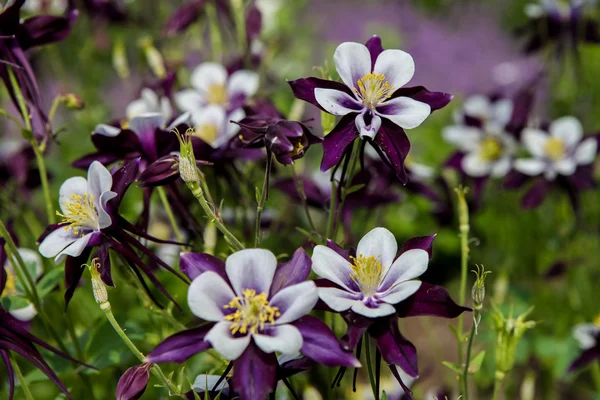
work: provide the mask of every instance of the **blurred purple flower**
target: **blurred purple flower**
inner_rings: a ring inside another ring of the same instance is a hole
[[[574,336],[578,341],[581,349],[581,353],[572,363],[569,368],[569,372],[575,371],[584,367],[595,361],[600,359],[600,326],[596,324],[580,324],[575,327],[574,332]]]

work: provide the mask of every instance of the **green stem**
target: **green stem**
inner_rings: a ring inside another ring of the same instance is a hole
[[[335,221],[335,217],[337,206],[337,190],[334,178],[332,174],[331,181],[331,195],[328,220],[326,235],[326,239],[336,240],[332,237]]]
[[[116,320],[112,312],[110,302],[105,302],[99,305],[110,323],[126,345],[139,360],[143,363],[149,363],[143,353],[141,353],[132,341],[128,337]],[[180,390],[168,379],[167,379],[159,366],[153,363],[151,370],[154,376],[169,389],[170,393],[181,397]]]
[[[342,191],[342,195],[337,211],[335,224],[333,230],[333,236],[335,236],[338,228],[340,224],[339,220],[341,216],[343,205],[347,196],[347,191],[351,185],[353,176],[359,159],[360,149],[361,144],[360,141],[355,141],[350,158],[349,167],[345,178],[346,180],[343,187]]]
[[[212,56],[213,56],[213,61],[217,62],[221,62],[223,57],[223,43],[221,33],[219,28],[219,24],[218,17],[215,5],[213,2],[208,2],[205,7],[205,11],[208,19],[210,36]]]
[[[26,129],[30,132],[32,132],[32,127],[30,118],[28,110],[22,93],[15,76],[11,68],[7,68],[8,74],[9,74],[9,78],[19,105],[20,111],[24,120]]]
[[[255,227],[255,239],[254,245],[257,249],[260,244],[260,234],[261,218],[265,203],[268,191],[268,179],[270,171],[272,154],[269,154],[266,161],[265,174],[260,198],[258,202],[257,207]]]
[[[379,394],[377,393],[376,386],[375,378],[373,373],[373,369],[371,363],[370,339],[369,337],[368,337],[364,340],[365,352],[365,356],[366,360],[369,379],[373,394],[374,394],[375,400],[379,400]]]
[[[596,362],[591,365],[591,366],[590,370],[594,384],[596,392],[600,393],[600,362]]]
[[[496,371],[496,376],[494,385],[493,400],[499,400],[502,386],[504,378],[504,373],[500,372],[501,371]]]
[[[11,362],[19,383],[21,387],[22,388],[26,399],[29,400],[34,400],[34,398],[30,390],[20,369],[16,360],[12,356],[11,358]]]
[[[172,209],[168,200],[166,192],[163,187],[157,187],[158,194],[164,207],[173,230],[176,237],[179,242],[183,242],[183,237],[180,231]]]
[[[48,118],[51,123],[52,123],[55,114],[57,110],[59,105],[60,105],[62,100],[62,96],[60,95],[59,95],[54,98],[54,99],[48,114]]]
[[[46,209],[49,224],[53,224],[56,223],[53,203],[49,188],[48,177],[44,158],[39,148],[33,139],[31,140],[31,144],[34,151],[37,163],[44,196],[45,199]]]
[[[468,243],[470,226],[469,225],[469,214],[468,207],[465,196],[466,194],[466,190],[461,188],[456,189],[458,200],[459,228],[461,243],[461,276],[459,296],[459,304],[465,304],[466,294],[467,278],[469,247]],[[457,327],[458,355],[459,366],[463,364],[463,315],[458,317]],[[463,378],[461,375],[459,389],[463,386]]]
[[[222,222],[220,218],[215,214],[211,206],[207,201],[204,195],[204,191],[198,182],[187,182],[187,186],[191,191],[193,196],[196,198],[206,214],[215,225],[223,234],[230,245],[237,251],[241,250],[245,248],[243,244],[230,232]]]
[[[469,396],[468,385],[469,365],[471,358],[473,339],[475,335],[475,328],[477,324],[473,323],[470,331],[469,338],[467,346],[467,352],[462,377],[463,390],[462,395],[464,396],[464,400],[468,400]]]
[[[321,234],[318,231],[315,225],[313,220],[308,206],[307,197],[305,193],[304,188],[303,182],[299,179],[295,170],[295,166],[293,163],[291,166],[292,175],[296,185],[298,193],[301,199],[304,211],[312,231],[322,238]]]

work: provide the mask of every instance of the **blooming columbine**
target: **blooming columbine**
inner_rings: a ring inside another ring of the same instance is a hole
[[[580,324],[575,327],[573,334],[579,343],[582,353],[574,360],[569,368],[569,371],[573,371],[581,368],[600,358],[600,315],[594,324],[589,323],[585,324]]]
[[[358,137],[372,141],[379,151],[385,153],[384,160],[393,168],[400,179],[405,180],[403,162],[411,146],[402,128],[410,129],[419,126],[433,110],[443,107],[451,100],[451,96],[444,93],[431,93],[422,87],[401,88],[412,79],[415,67],[411,55],[400,50],[383,50],[379,37],[375,36],[364,45],[350,42],[343,43],[335,50],[334,59],[336,69],[344,84],[316,78],[300,79],[289,83],[296,97],[309,102],[331,114],[344,116],[338,124],[324,140],[324,154],[321,169],[325,171],[337,164],[345,153],[347,147]]]
[[[548,129],[548,133],[538,129],[525,129],[522,138],[525,147],[534,158],[515,160],[515,166],[516,170],[526,175],[535,176],[542,174],[549,181],[554,180],[558,175],[569,176],[574,174],[579,166],[589,165],[594,161],[597,150],[597,139],[591,137],[583,140],[583,129],[580,123],[576,118],[567,116],[560,118],[551,123]]]
[[[126,107],[126,115],[129,120],[136,116],[149,113],[158,113],[162,115],[165,121],[169,121],[173,115],[172,107],[169,98],[165,96],[160,97],[155,91],[149,88],[143,88],[140,93],[140,98],[133,101]]]
[[[61,211],[56,214],[63,218],[61,222],[62,228],[53,231],[40,243],[39,252],[45,257],[55,257],[55,262],[60,263],[67,256],[78,257],[93,237],[98,235],[101,229],[109,227],[112,223],[111,217],[106,210],[107,202],[118,194],[111,190],[113,181],[110,172],[99,162],[95,161],[89,167],[87,179],[80,177],[73,177],[66,180],[61,187],[59,193],[59,200]]]
[[[4,268],[6,280],[4,286],[4,290],[0,295],[0,297],[11,296],[18,296],[20,297],[24,295],[23,289],[17,280],[17,276],[11,261],[5,260],[4,264]],[[26,266],[35,279],[39,278],[43,272],[43,268],[41,260],[37,252],[26,248],[19,248],[18,251]],[[37,311],[34,305],[28,301],[26,306],[14,309],[10,309],[10,314],[19,321],[30,321],[37,315]]]
[[[190,308],[195,315],[210,322],[205,325],[176,334],[167,339],[151,352],[147,359],[151,362],[182,362],[193,355],[212,347],[234,364],[232,387],[243,399],[262,400],[275,388],[278,365],[275,352],[295,356],[299,351],[310,359],[328,366],[359,366],[358,360],[343,350],[335,336],[323,322],[307,314],[319,300],[315,283],[306,280],[310,272],[310,260],[302,249],[297,250],[290,261],[278,266],[275,256],[269,250],[255,249],[246,249],[230,255],[225,262],[206,254],[182,253],[180,267],[193,281],[188,292],[188,301]]]
[[[486,176],[501,177],[505,176],[510,169],[513,156],[517,150],[516,141],[505,129],[511,120],[513,109],[512,101],[505,99],[490,101],[486,96],[472,96],[465,101],[463,113],[457,116],[457,124],[445,128],[443,132],[444,139],[458,148],[460,152],[460,168],[467,176],[476,177],[482,177]]]

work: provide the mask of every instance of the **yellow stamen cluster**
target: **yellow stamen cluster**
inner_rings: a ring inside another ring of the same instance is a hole
[[[376,257],[372,256],[367,257],[360,255],[357,257],[351,257],[352,262],[351,267],[354,272],[349,276],[360,288],[364,296],[371,296],[375,295],[383,276],[383,267],[380,261]]]
[[[545,153],[550,159],[555,161],[563,158],[565,154],[565,146],[563,141],[557,138],[551,138],[547,139],[543,149]]]
[[[395,89],[386,79],[384,74],[369,73],[358,80],[357,83],[358,89],[354,89],[361,100],[364,106],[372,110],[384,100],[391,97]]]
[[[494,161],[498,159],[502,156],[503,152],[503,145],[497,138],[493,137],[486,137],[481,141],[480,146],[480,156],[482,160],[487,161]]]
[[[250,333],[254,334],[264,329],[265,323],[274,323],[276,318],[281,315],[277,307],[270,306],[265,292],[258,294],[252,289],[244,289],[241,296],[234,297],[224,308],[229,309],[235,309],[234,313],[225,316],[225,320],[233,322],[230,328],[233,335],[239,332],[242,334]]]
[[[219,132],[219,127],[213,124],[208,123],[197,127],[193,131],[192,135],[197,137],[201,139],[205,142],[211,144],[215,142],[218,136]]]
[[[9,267],[7,269],[5,266],[6,275],[7,279],[5,285],[4,290],[2,293],[2,297],[4,297],[13,296],[18,294],[18,291],[16,287],[16,283],[15,274],[13,269]]]
[[[294,138],[290,140],[293,146],[293,150],[288,153],[289,157],[294,157],[302,153],[304,148],[304,146],[302,142],[302,138]]]
[[[82,195],[76,194],[72,194],[67,202],[62,204],[63,214],[58,211],[55,213],[64,219],[60,223],[67,223],[70,225],[65,226],[65,230],[71,229],[76,236],[82,233],[81,228],[88,228],[99,229],[99,223],[98,212],[95,205],[95,198],[92,194],[86,193]]]
[[[220,84],[212,84],[208,89],[207,93],[206,100],[209,104],[222,105],[227,104],[228,100],[228,94],[225,86]]]

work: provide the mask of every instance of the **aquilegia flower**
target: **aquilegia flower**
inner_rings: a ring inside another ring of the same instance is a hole
[[[406,175],[403,164],[411,146],[403,130],[418,127],[434,110],[444,107],[453,98],[448,94],[427,91],[424,87],[403,88],[412,78],[415,70],[414,61],[410,55],[400,50],[383,50],[380,38],[374,35],[365,45],[351,42],[342,43],[335,51],[334,58],[336,69],[343,83],[314,78],[298,79],[289,83],[296,97],[311,103],[330,114],[343,116],[339,123],[326,137],[323,143],[324,154],[320,170],[325,171],[338,164],[350,145],[358,137],[370,141],[401,180],[406,181]]]
[[[0,268],[4,268],[5,277],[4,290],[0,295],[0,297],[16,296],[24,298],[24,290],[18,281],[16,273],[12,262],[5,260],[3,264]],[[37,252],[33,250],[25,248],[19,248],[18,251],[26,266],[30,272],[34,279],[38,279],[43,273],[43,269],[42,262]],[[9,310],[10,314],[19,321],[30,321],[37,315],[37,311],[34,305],[27,300],[27,305],[19,308]]]
[[[168,338],[152,351],[148,357],[149,362],[182,362],[193,355],[212,347],[225,358],[234,362],[232,387],[243,399],[261,400],[274,390],[277,377],[278,364],[275,352],[292,356],[300,352],[310,359],[325,365],[359,366],[358,360],[349,353],[344,351],[335,336],[323,322],[307,315],[318,301],[317,289],[313,281],[306,281],[310,272],[310,260],[303,250],[299,249],[288,263],[278,265],[274,254],[267,250],[259,249],[245,249],[230,255],[225,262],[207,254],[191,253],[182,253],[180,265],[182,270],[193,280],[188,292],[188,301],[191,311],[197,316],[209,322],[205,325],[176,334]]]
[[[140,97],[129,104],[126,109],[126,115],[129,121],[136,116],[151,113],[159,113],[164,119],[164,121],[170,121],[173,115],[173,110],[169,98],[165,96],[160,96],[153,90],[149,88],[143,88],[140,93]]]
[[[431,253],[434,236],[429,236],[413,238],[405,242],[400,252],[400,256],[396,257],[398,246],[392,233],[385,228],[376,228],[371,231],[359,242],[356,255],[352,255],[331,241],[325,246],[316,246],[313,255],[313,271],[324,278],[317,281],[319,297],[329,311],[340,312],[348,325],[348,330],[342,341],[349,350],[361,345],[362,336],[366,333],[375,341],[379,352],[389,366],[392,373],[410,398],[410,391],[403,382],[395,367],[398,366],[412,377],[418,376],[416,347],[400,333],[398,326],[398,317],[429,315],[453,318],[470,309],[458,305],[452,300],[444,288],[413,280],[426,271]],[[337,379],[338,383],[343,377],[343,373]]]
[[[573,371],[581,368],[599,359],[600,359],[600,325],[592,323],[578,324],[574,329],[573,334],[577,340],[582,351],[580,355],[573,361],[569,368],[569,371]],[[597,322],[600,322],[600,318],[599,317]]]

